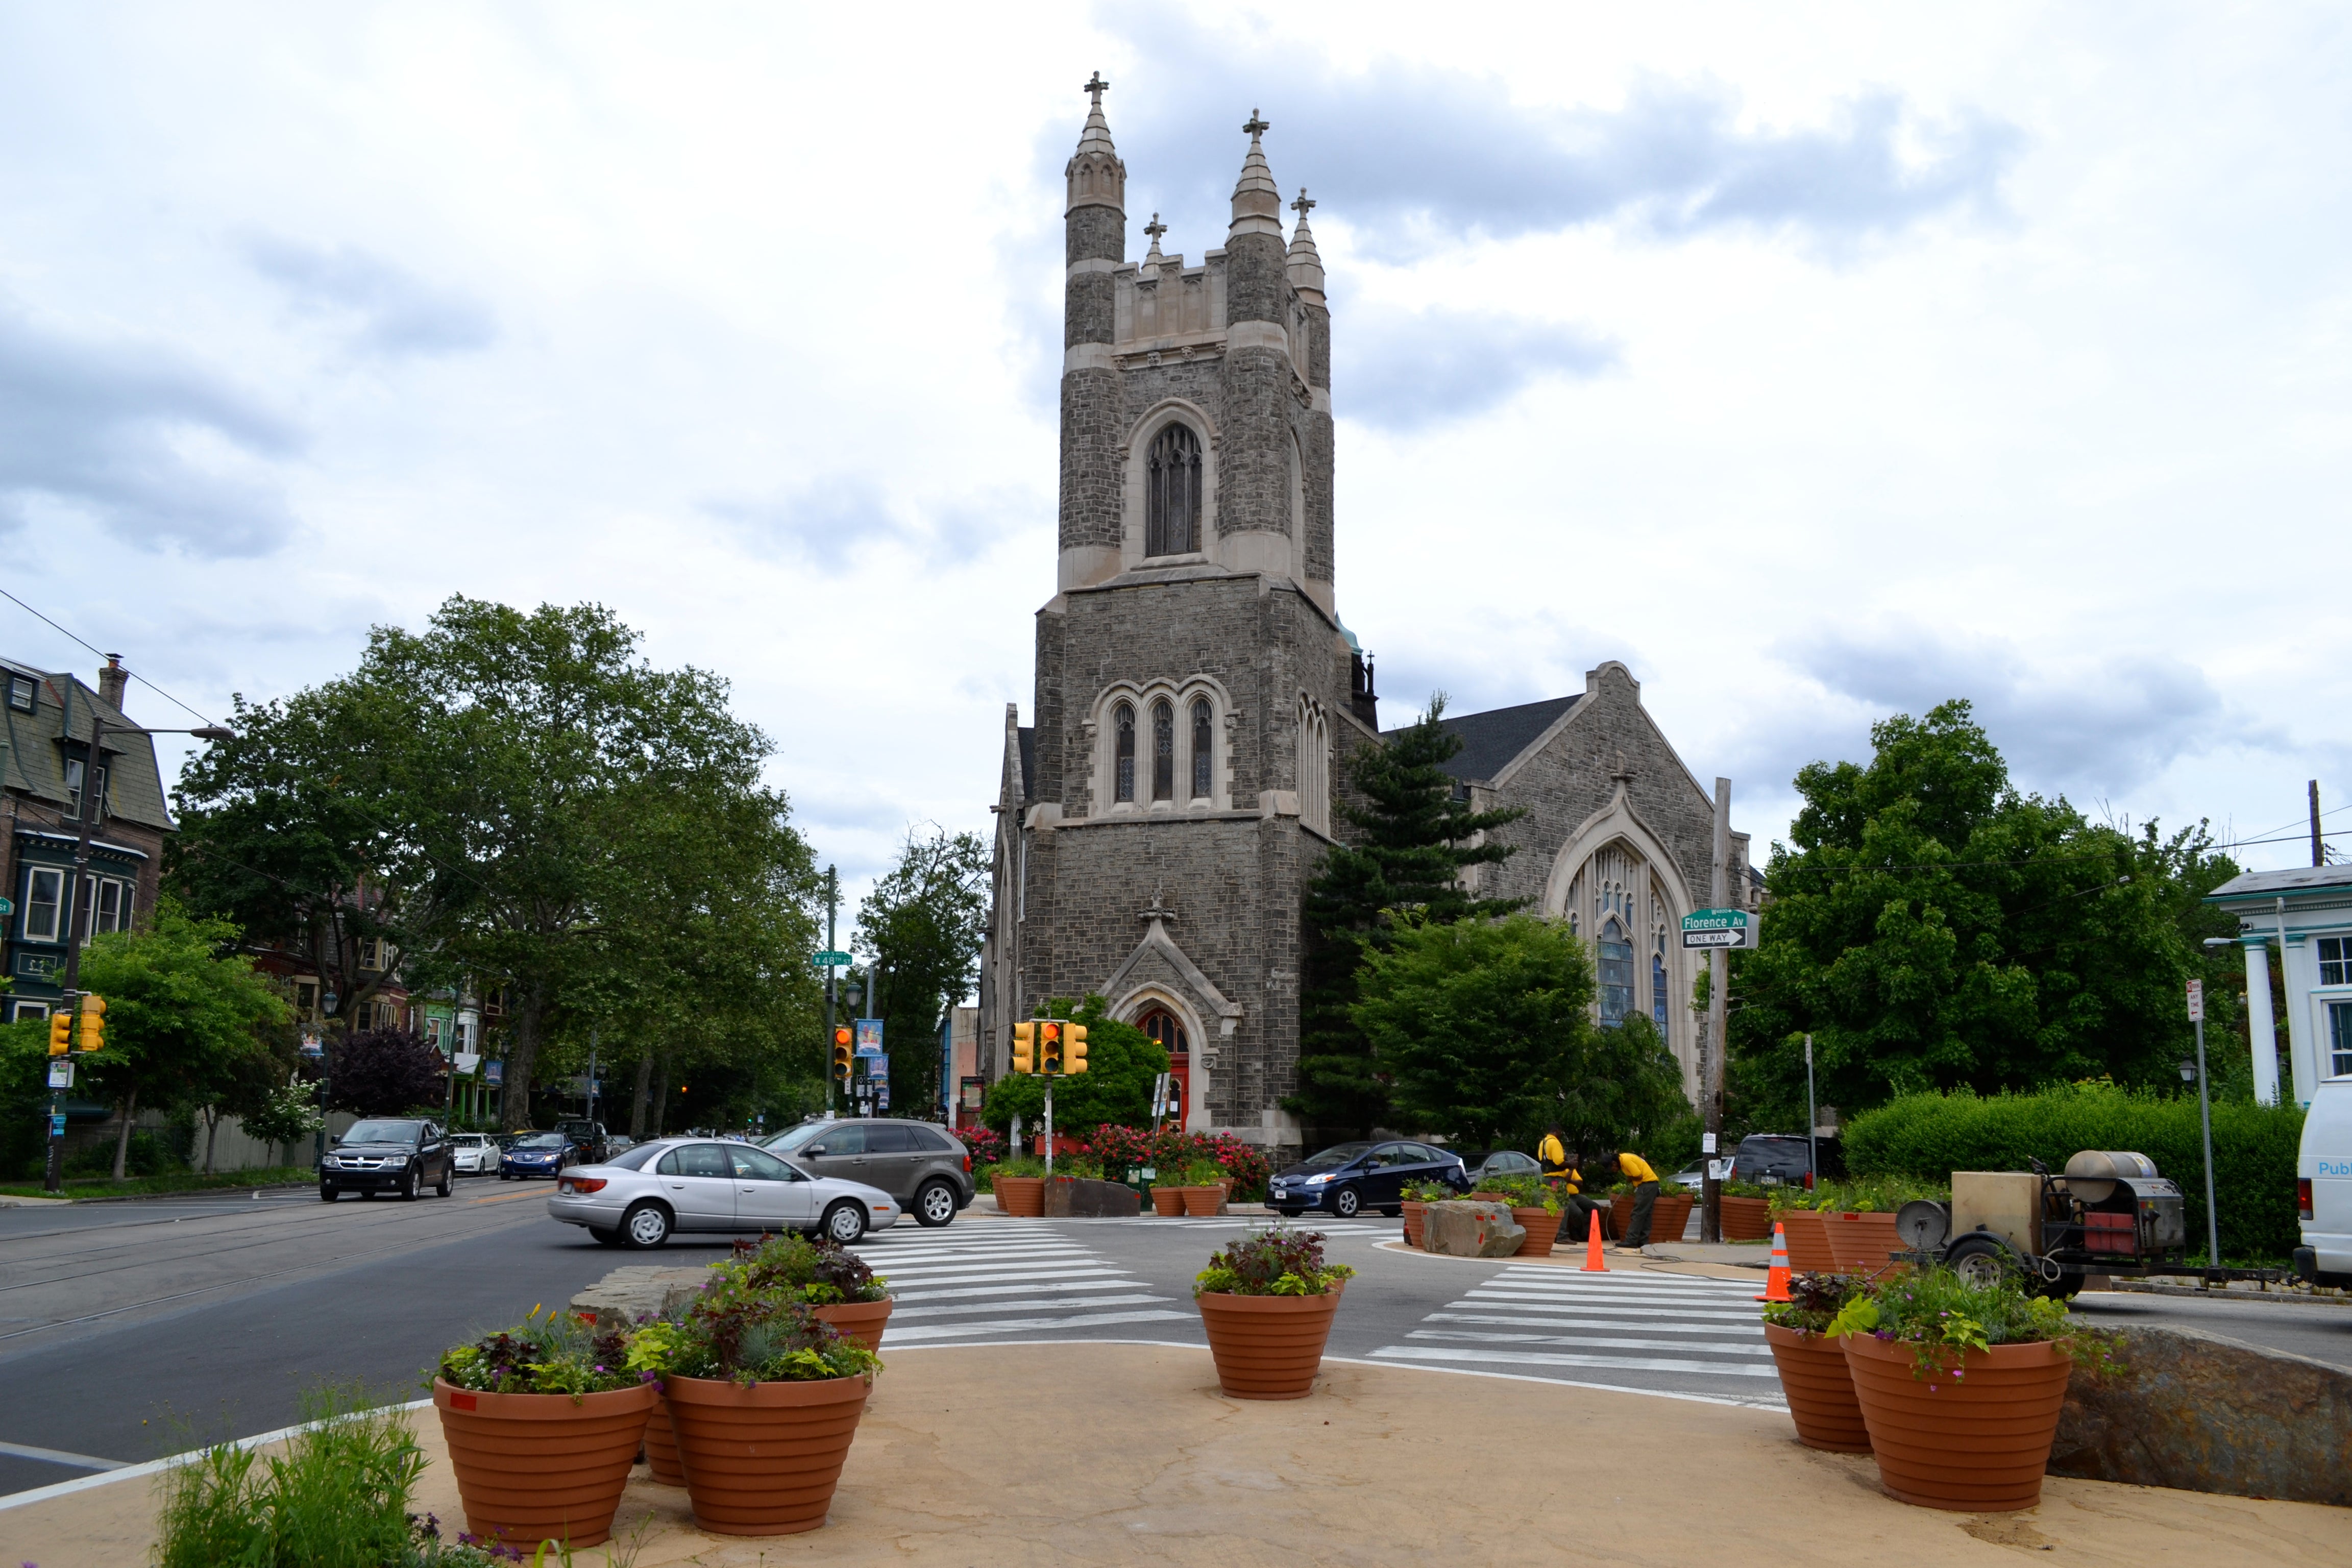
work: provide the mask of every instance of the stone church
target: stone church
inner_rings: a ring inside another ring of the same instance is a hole
[[[1009,1068],[1010,1025],[1046,998],[1096,994],[1171,1050],[1189,1128],[1228,1131],[1283,1155],[1312,1135],[1279,1107],[1296,1085],[1304,889],[1337,831],[1352,753],[1381,743],[1372,662],[1339,618],[1336,592],[1331,320],[1303,190],[1289,231],[1254,111],[1224,243],[1194,261],[1162,251],[1156,214],[1142,258],[1128,259],[1124,169],[1103,112],[1100,82],[1066,174],[1065,361],[1061,383],[1059,546],[1055,593],[1036,615],[1033,722],[1008,704],[994,849],[994,894],[981,983],[982,1073],[992,1079]],[[1679,948],[1678,917],[1708,901],[1712,800],[1645,711],[1631,672],[1611,660],[1570,696],[1444,720],[1465,744],[1450,767],[1475,808],[1527,807],[1501,834],[1519,853],[1483,873],[1479,889],[1570,921],[1595,947],[1601,1022],[1643,1010],[1660,1023],[1695,1094],[1700,1047],[1688,1000],[1698,957]],[[1733,836],[1734,887],[1755,899],[1745,836]]]

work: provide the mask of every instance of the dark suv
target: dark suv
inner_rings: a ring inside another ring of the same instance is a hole
[[[969,1154],[962,1144],[941,1128],[919,1121],[877,1119],[841,1120],[806,1122],[768,1141],[762,1147],[792,1162],[811,1175],[855,1180],[887,1192],[924,1226],[943,1226],[971,1202],[975,1190]]]
[[[380,1191],[394,1193],[404,1200],[414,1200],[421,1187],[431,1185],[441,1197],[450,1194],[455,1166],[455,1151],[436,1124],[425,1120],[371,1118],[354,1123],[325,1155],[319,1173],[320,1200],[332,1203],[342,1192],[357,1192],[365,1197]]]
[[[1332,1145],[1272,1178],[1266,1205],[1286,1216],[1296,1216],[1308,1209],[1321,1210],[1341,1219],[1352,1218],[1362,1209],[1377,1209],[1391,1216],[1402,1214],[1402,1187],[1409,1183],[1439,1183],[1459,1193],[1471,1190],[1470,1179],[1461,1157],[1410,1140],[1378,1142],[1359,1142]]]
[[[605,1162],[612,1152],[607,1133],[602,1123],[583,1119],[568,1119],[556,1121],[553,1131],[563,1135],[578,1150],[568,1163],[600,1163]]]

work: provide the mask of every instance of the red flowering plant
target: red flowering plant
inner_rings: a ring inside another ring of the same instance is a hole
[[[1007,1141],[1003,1133],[984,1126],[964,1126],[954,1130],[954,1134],[964,1145],[974,1170],[1000,1163],[1006,1157]]]
[[[1227,1134],[1193,1133],[1172,1130],[1156,1131],[1108,1123],[1096,1128],[1082,1146],[1082,1152],[1100,1161],[1107,1175],[1116,1180],[1149,1168],[1156,1173],[1153,1181],[1172,1185],[1185,1169],[1203,1162],[1214,1164],[1234,1184],[1234,1196],[1247,1200],[1262,1196],[1270,1173],[1267,1160],[1258,1149]]]

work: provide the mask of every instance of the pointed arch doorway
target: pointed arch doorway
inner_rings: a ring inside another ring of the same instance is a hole
[[[1182,1021],[1168,1007],[1155,1003],[1137,1018],[1135,1025],[1168,1053],[1177,1091],[1177,1102],[1187,1113],[1192,1103],[1190,1088],[1190,1058],[1188,1033]],[[1186,1117],[1180,1111],[1178,1125],[1182,1126]]]

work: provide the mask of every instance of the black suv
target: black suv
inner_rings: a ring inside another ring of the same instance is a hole
[[[578,1151],[568,1163],[604,1163],[612,1152],[607,1133],[601,1123],[583,1118],[557,1121],[552,1130],[562,1134]]]
[[[939,1126],[919,1121],[881,1119],[842,1119],[806,1122],[768,1141],[763,1147],[814,1176],[852,1179],[887,1193],[924,1226],[943,1226],[971,1202],[975,1190],[969,1155],[962,1143]]]
[[[326,1152],[319,1173],[320,1200],[332,1203],[342,1192],[356,1192],[364,1197],[380,1191],[393,1193],[405,1200],[414,1200],[421,1187],[431,1185],[440,1197],[450,1195],[456,1152],[437,1125],[426,1120],[373,1118],[355,1122]]]

